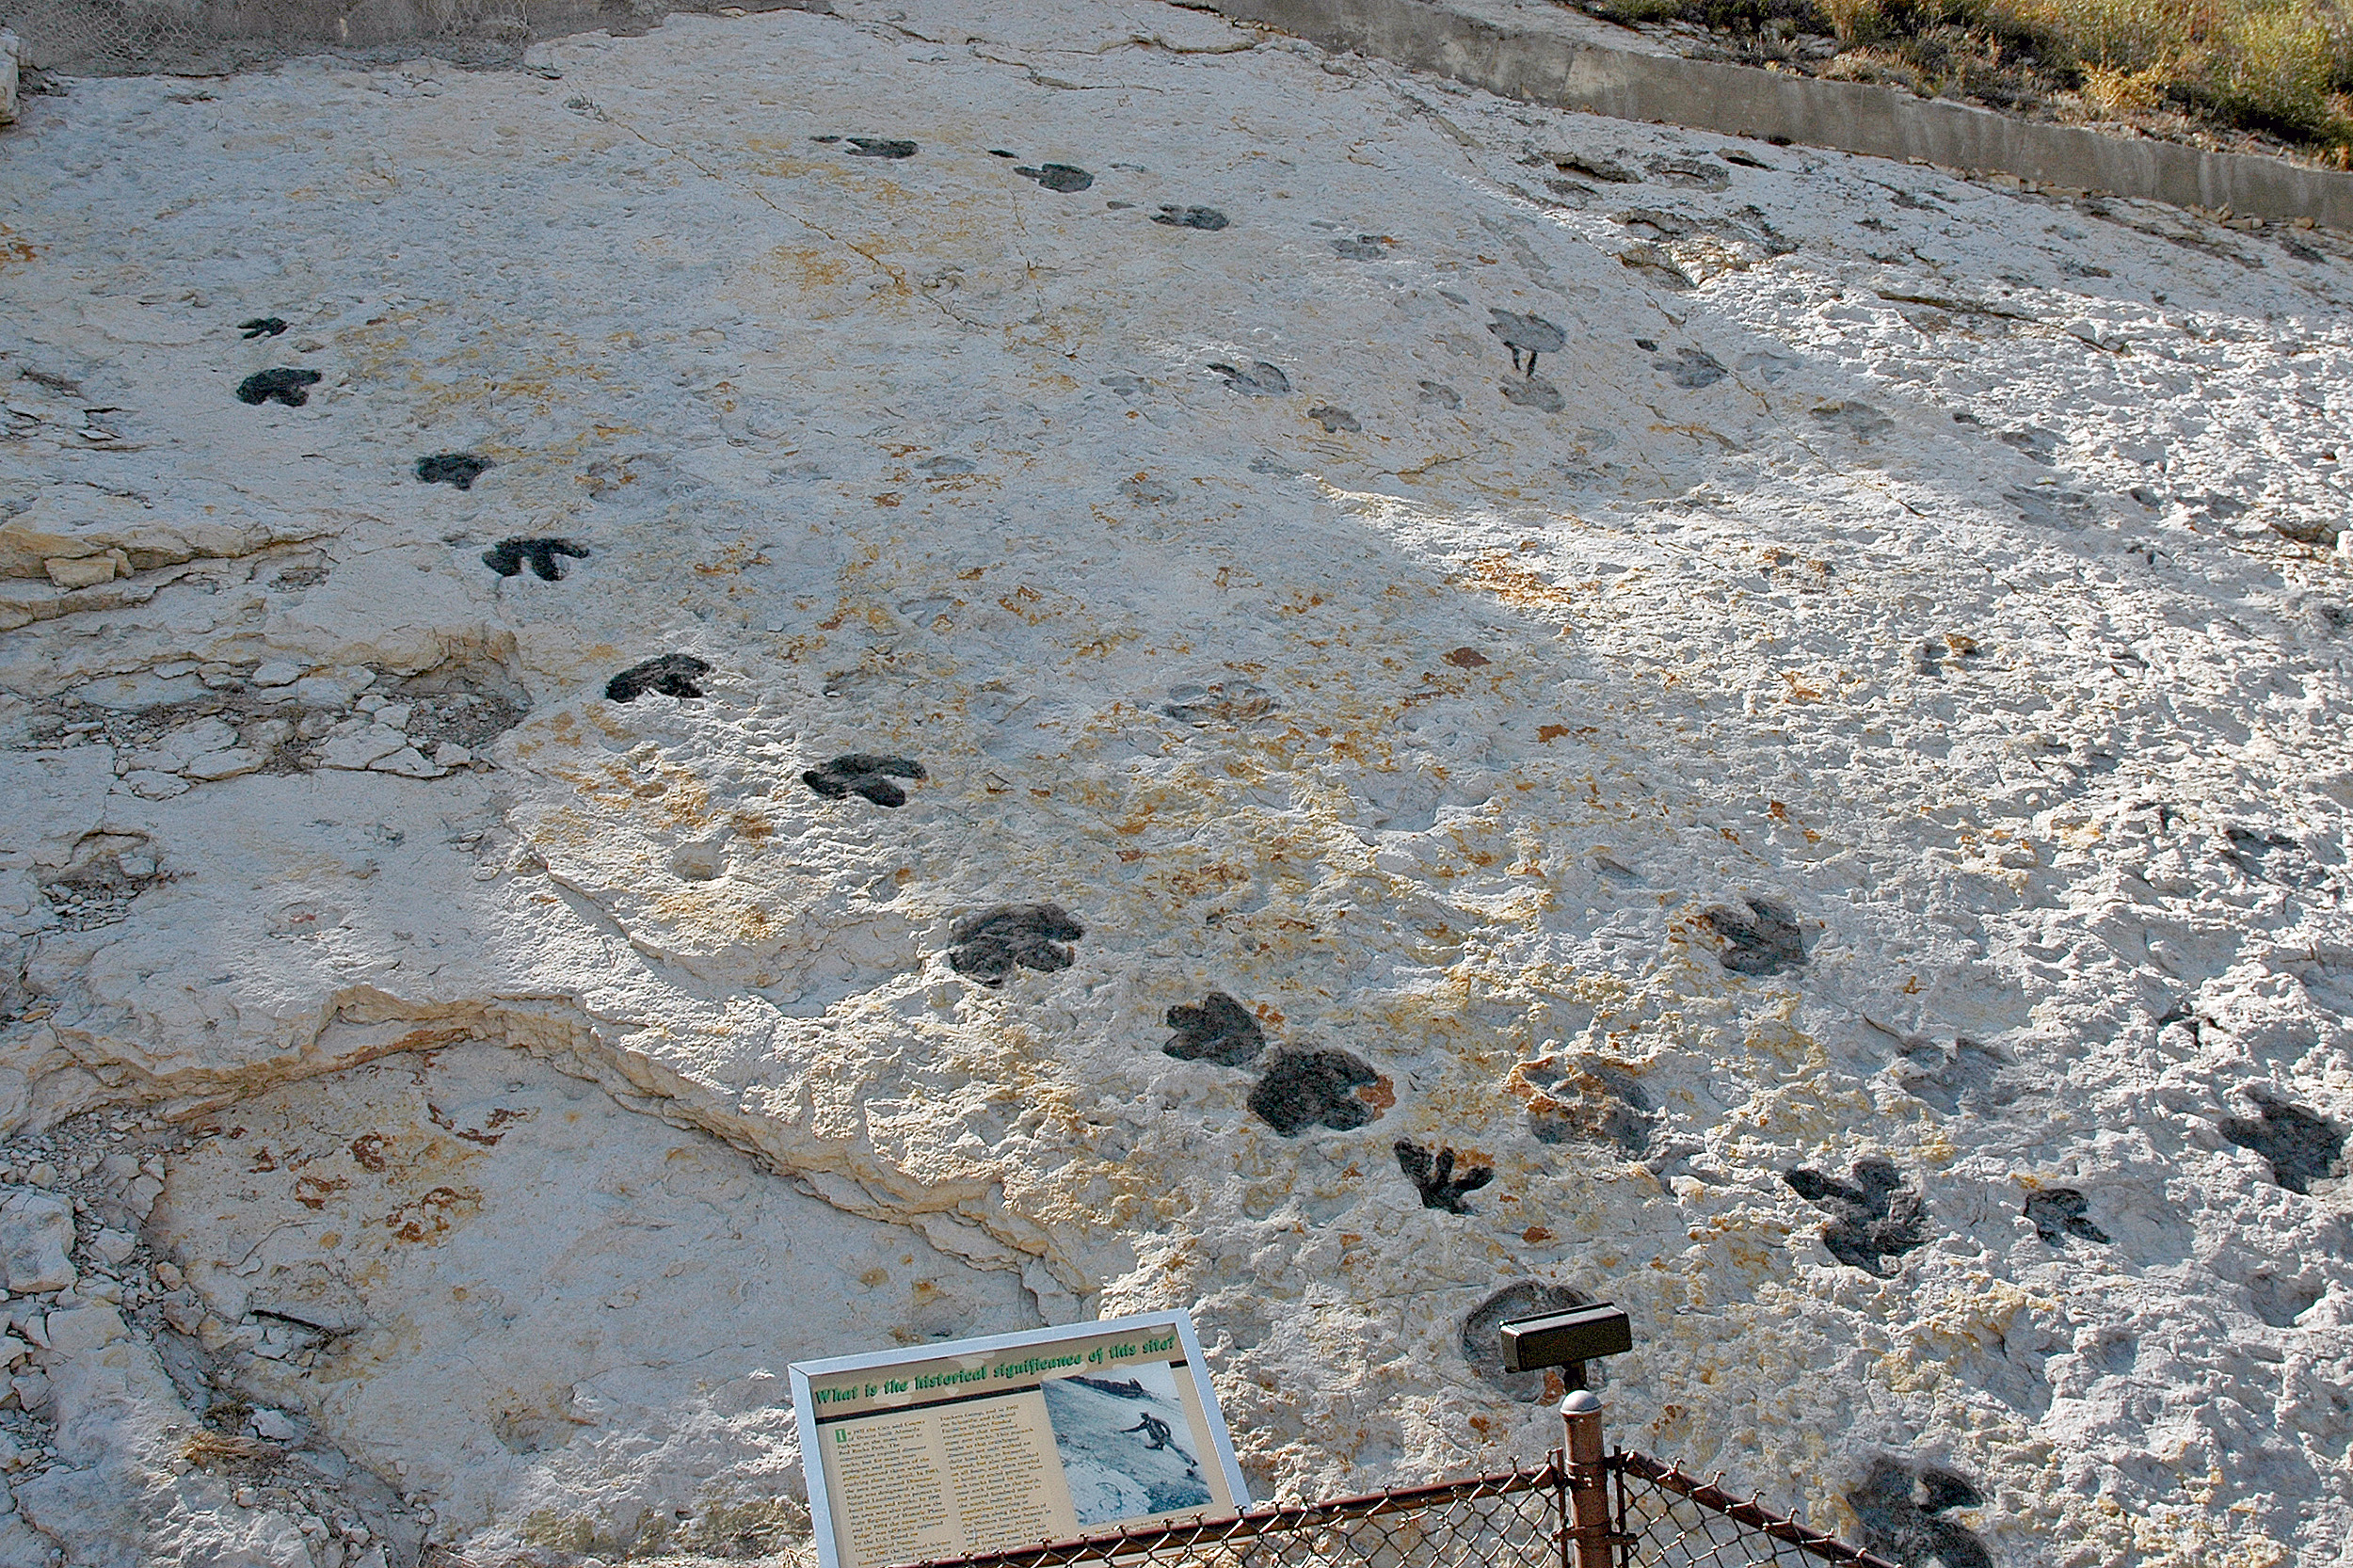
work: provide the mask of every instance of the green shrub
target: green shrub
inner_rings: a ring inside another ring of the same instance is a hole
[[[1972,97],[1999,105],[2031,105],[2057,94],[2077,93],[2105,113],[2142,116],[2170,105],[2213,124],[2259,132],[2335,152],[2340,165],[2353,161],[2353,0],[1582,0],[1588,9],[1627,24],[1682,20],[1746,40],[1828,33],[1846,47],[1821,72],[1835,78],[1882,82],[1927,93]]]

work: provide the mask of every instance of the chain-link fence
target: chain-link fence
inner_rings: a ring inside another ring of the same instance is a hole
[[[1605,1541],[1586,1539],[1572,1524],[1572,1469],[1557,1452],[1541,1466],[1322,1502],[1258,1509],[1226,1521],[1162,1528],[935,1561],[920,1568],[1076,1568],[1095,1562],[1144,1568],[1584,1568],[1604,1561],[1615,1568],[1733,1568],[1745,1564],[1839,1563],[1860,1568],[1898,1568],[1882,1558],[1813,1530],[1647,1455],[1623,1451],[1603,1460],[1592,1480],[1614,1491],[1614,1525]]]
[[[1715,1483],[1686,1474],[1676,1465],[1641,1453],[1621,1451],[1605,1462],[1613,1473],[1620,1568],[1647,1568],[1653,1564],[1704,1568],[1747,1564],[1803,1564],[1825,1561],[1865,1568],[1897,1568],[1887,1560],[1821,1532],[1811,1530],[1763,1507],[1753,1496],[1744,1500]]]

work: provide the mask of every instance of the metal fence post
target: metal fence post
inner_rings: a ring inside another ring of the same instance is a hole
[[[1566,1430],[1568,1484],[1573,1507],[1577,1568],[1614,1568],[1602,1421],[1603,1402],[1592,1390],[1578,1389],[1568,1394],[1559,1406]]]

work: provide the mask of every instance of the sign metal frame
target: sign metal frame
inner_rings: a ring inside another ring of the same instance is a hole
[[[952,1358],[976,1358],[1120,1334],[1175,1330],[1183,1365],[1176,1369],[1190,1378],[1221,1474],[1237,1513],[1253,1506],[1189,1311],[1176,1308],[954,1341],[936,1341],[889,1351],[792,1363],[788,1368],[816,1547],[822,1568],[848,1568],[841,1554],[834,1503],[826,1479],[813,1381],[851,1372],[877,1371]],[[1004,1389],[1007,1398],[1036,1386],[1035,1383]],[[1210,1509],[1202,1517],[1228,1517],[1222,1510]],[[909,1401],[910,1410],[930,1401]]]

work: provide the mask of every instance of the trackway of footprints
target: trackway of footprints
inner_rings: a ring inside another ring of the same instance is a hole
[[[1165,1055],[1257,1075],[1245,1099],[1250,1112],[1287,1139],[1318,1128],[1345,1131],[1370,1125],[1394,1101],[1385,1078],[1347,1049],[1290,1048],[1269,1042],[1257,1015],[1233,997],[1212,990],[1198,1003],[1168,1007]],[[1922,1197],[1890,1160],[1865,1159],[1843,1178],[1801,1167],[1784,1173],[1786,1185],[1827,1215],[1819,1239],[1837,1263],[1882,1278],[1894,1273],[1893,1261],[1929,1241]],[[1050,973],[1071,968],[1086,927],[1059,903],[1000,904],[964,916],[952,924],[946,957],[954,972],[994,990],[1026,969]],[[1530,1130],[1543,1143],[1590,1143],[1642,1157],[1654,1117],[1637,1084],[1611,1069],[1569,1068],[1546,1078],[1525,1063]],[[2252,1116],[2217,1115],[2220,1135],[2267,1160],[2279,1185],[2297,1193],[2345,1171],[2343,1131],[2316,1114],[2257,1088],[2248,1091]],[[1714,906],[1701,915],[1725,971],[1765,979],[1803,968],[1808,958],[1795,912],[1776,900],[1751,897],[1744,907]],[[1487,329],[1507,353],[1513,374],[1497,389],[1508,404],[1555,413],[1564,407],[1559,389],[1537,375],[1540,359],[1567,345],[1565,329],[1541,315],[1491,307]],[[928,775],[916,759],[851,752],[807,768],[800,778],[819,798],[900,808]],[[1946,1048],[1911,1041],[1905,1057],[1940,1059],[1913,1075],[1910,1087],[1950,1115],[1984,1103],[1998,1107],[1999,1058],[1962,1039]],[[1493,1170],[1456,1152],[1400,1140],[1393,1146],[1400,1169],[1429,1209],[1469,1215],[1468,1197],[1493,1181]],[[626,704],[651,696],[697,700],[712,664],[690,653],[670,651],[619,671],[605,683],[605,698]],[[508,536],[481,552],[482,563],[500,576],[564,581],[567,561],[590,559],[590,546],[567,536]],[[2053,1248],[2109,1243],[2079,1191],[2045,1188],[2032,1192],[2022,1212]],[[1274,698],[1254,684],[1173,687],[1165,712],[1189,722],[1234,721],[1267,712]],[[304,406],[322,372],[278,366],[247,376],[233,394],[248,405]],[[413,465],[417,481],[468,492],[495,461],[472,451],[422,455]],[[1280,365],[1256,360],[1205,365],[1239,396],[1287,397],[1296,390]],[[1066,197],[1096,188],[1094,172],[1064,162],[1021,163],[1013,150],[989,149],[1017,177]],[[1634,340],[1679,387],[1706,388],[1729,374],[1711,355]],[[914,139],[832,135],[810,138],[851,158],[898,162],[920,154]],[[1147,220],[1162,226],[1212,234],[1231,225],[1218,207],[1163,203]],[[1378,262],[1401,243],[1388,234],[1357,233],[1330,240],[1339,261]],[[1956,634],[1913,655],[1923,674],[1982,656],[1976,641]],[[1714,186],[1724,172],[1706,159],[1683,159],[1649,170],[1665,184]],[[1814,411],[1821,423],[1882,428],[1887,421],[1864,404],[1836,404]],[[1321,402],[1307,411],[1330,434],[1362,429],[1353,411]],[[1589,162],[1565,171],[1617,184],[1642,178],[1613,165]],[[246,340],[281,335],[287,322],[272,315],[240,323]],[[1460,408],[1456,389],[1421,380],[1420,400]],[[1929,1509],[1902,1525],[1913,1531],[1952,1530]],[[1132,210],[1137,204],[1113,199],[1108,210]]]
[[[1216,990],[1165,1009],[1165,1056],[1248,1077],[1247,1111],[1283,1138],[1367,1128],[1396,1101],[1389,1081],[1374,1064],[1344,1048],[1288,1045],[1266,1032],[1278,1012]],[[1932,1241],[1923,1192],[1892,1160],[1860,1159],[1844,1175],[1800,1166],[1781,1174],[1787,1187],[1823,1214],[1818,1240],[1838,1265],[1879,1279],[1897,1276],[1903,1257]],[[1507,1087],[1526,1099],[1529,1131],[1542,1144],[1592,1145],[1631,1161],[1648,1157],[1660,1114],[1631,1077],[1605,1064],[1549,1059],[1517,1065]],[[1975,1483],[1950,1470],[1883,1461],[1846,1496],[1873,1543],[1906,1558],[1968,1568],[1991,1562],[1983,1544],[1945,1514],[1981,1504]],[[988,990],[1078,965],[1087,925],[1062,903],[1045,899],[978,908],[952,920],[943,957],[955,973]],[[2345,1172],[2344,1132],[2312,1111],[2254,1087],[2242,1106],[2215,1112],[2217,1132],[2267,1160],[2277,1185],[2297,1193]],[[1998,1112],[2022,1092],[2007,1083],[2007,1060],[1972,1041],[1906,1040],[1897,1069],[1907,1089],[1947,1116]],[[1810,958],[1796,911],[1774,898],[1754,897],[1699,915],[1725,972],[1762,980],[1803,971]],[[1549,414],[1565,410],[1561,390],[1538,373],[1542,360],[1567,347],[1565,328],[1539,314],[1490,307],[1487,329],[1510,362],[1497,390],[1505,405]],[[932,777],[917,758],[850,751],[808,765],[799,778],[822,801],[901,809]],[[1473,1152],[1398,1139],[1390,1145],[1400,1172],[1428,1211],[1470,1216],[1497,1174]],[[1536,1398],[1542,1384],[1503,1372],[1493,1352],[1494,1326],[1504,1318],[1581,1303],[1577,1292],[1527,1280],[1496,1292],[1463,1325],[1462,1351],[1476,1370],[1515,1398]],[[613,703],[701,700],[712,664],[690,652],[670,650],[612,674],[602,693]],[[2112,1244],[2085,1193],[2068,1187],[2036,1187],[2021,1210],[2043,1244],[2060,1253]],[[588,543],[556,535],[510,535],[481,551],[480,561],[499,577],[564,582],[570,563],[593,558]],[[1172,687],[1163,712],[1197,726],[1257,717],[1275,705],[1274,695],[1246,681]],[[1236,395],[1258,400],[1310,396],[1280,364],[1239,356],[1201,367]],[[1208,238],[1232,227],[1226,212],[1199,202],[1143,204],[1096,193],[1107,210]],[[1725,380],[1729,369],[1707,352],[1641,337],[1631,340],[1675,386],[1695,391]],[[1113,175],[990,148],[1012,178],[1075,199]],[[322,373],[283,365],[251,374],[233,390],[243,403],[303,407]],[[467,493],[496,464],[490,456],[458,450],[417,456],[414,480]],[[899,137],[831,135],[810,138],[846,159],[892,163],[920,156],[920,143]],[[1971,666],[1986,650],[1958,632],[1912,652],[1913,669],[1928,677]],[[1867,439],[1891,427],[1888,418],[1865,404],[1840,401],[1812,410],[1815,422]],[[1727,172],[1708,158],[1653,161],[1650,177],[1670,185],[1721,189]],[[1386,233],[1341,232],[1327,241],[1338,263],[1378,263],[1407,243]],[[1642,175],[1602,160],[1555,159],[1563,173],[1614,185],[1640,183]],[[1329,435],[1362,432],[1364,421],[1349,408],[1315,399],[1305,413]],[[1416,401],[1459,410],[1465,399],[1457,387],[1420,379]],[[1618,221],[1673,238],[1673,217],[1637,210]],[[272,315],[241,323],[245,339],[277,338],[288,324]],[[1805,587],[1804,564],[1784,555],[1767,565]],[[2012,431],[1995,437],[2034,457],[2038,433]],[[1572,1386],[1602,1375],[1600,1368],[1568,1368]],[[937,473],[971,472],[962,459],[939,458]],[[1473,649],[1458,649],[1449,662],[1484,664]],[[2248,853],[2258,857],[2279,842],[2249,840]],[[1728,150],[1723,162],[1765,167]],[[1604,874],[1632,874],[1603,856]]]

